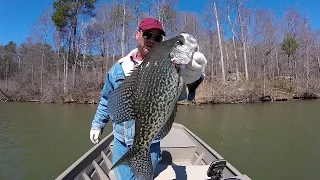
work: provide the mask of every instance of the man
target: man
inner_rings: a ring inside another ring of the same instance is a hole
[[[92,123],[90,134],[90,140],[95,144],[99,142],[98,138],[104,128],[106,123],[110,120],[109,114],[107,106],[108,102],[108,97],[111,91],[119,87],[119,86],[126,76],[129,76],[131,71],[140,64],[153,46],[157,43],[161,42],[166,34],[161,24],[158,20],[151,18],[145,18],[140,23],[135,36],[137,43],[137,48],[133,50],[126,56],[120,59],[109,71],[106,77],[106,80],[101,95],[101,99]],[[130,146],[132,146],[134,138],[134,120],[132,120],[117,124],[113,123],[114,144],[113,145],[113,163],[117,162],[128,150]],[[201,79],[206,63],[204,55],[198,52],[193,56],[199,59],[192,58],[194,59],[187,66],[186,75],[183,77],[187,83],[191,83],[195,82],[196,86],[202,81]],[[157,137],[153,142],[151,146],[150,151],[153,168],[154,170],[160,158],[160,141],[162,137]],[[114,169],[117,180],[122,180],[135,179],[133,174],[128,166],[120,166]],[[192,91],[195,91],[194,84]]]

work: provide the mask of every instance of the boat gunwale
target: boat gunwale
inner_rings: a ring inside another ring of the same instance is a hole
[[[225,159],[216,151],[206,143],[190,130],[188,128],[181,124],[177,124],[176,122],[175,127],[178,127],[182,129],[188,133],[190,135],[196,140],[205,148],[207,149],[207,151],[217,158],[219,160],[226,160],[227,163],[226,168],[232,173],[239,176],[244,174],[242,173],[233,166]]]
[[[88,166],[92,165],[92,162],[99,158],[101,151],[105,151],[108,147],[111,152],[110,145],[111,145],[113,140],[113,136],[112,132],[111,132],[98,143],[91,148],[70,166],[59,175],[56,179],[57,180],[68,179],[72,178],[74,179],[81,175],[81,174],[87,170]],[[173,128],[175,128],[181,130],[185,133],[191,137],[188,138],[193,138],[192,141],[195,140],[213,156],[217,159],[224,159],[219,153],[214,150],[190,130],[183,125],[178,123],[173,123],[172,129]],[[243,175],[245,174],[243,174],[234,167],[227,161],[227,163],[226,168],[232,173],[236,176]],[[98,164],[101,162],[97,162]]]
[[[103,151],[108,148],[111,143],[113,139],[113,135],[112,132],[111,132],[97,144],[96,144],[91,148],[84,154],[59,175],[56,179],[56,180],[69,179],[68,176],[75,174],[73,178],[75,178],[80,175],[81,175],[82,172],[85,171],[88,166],[92,164],[92,162],[98,158],[101,153],[101,151]],[[92,158],[88,158],[91,156],[89,155],[97,155]],[[87,160],[88,161],[84,161],[87,159],[92,159],[92,161],[91,162]],[[78,166],[82,166],[78,168],[77,169]],[[97,162],[98,164],[101,162]]]

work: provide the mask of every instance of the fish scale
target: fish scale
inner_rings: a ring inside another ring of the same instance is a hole
[[[108,98],[108,107],[111,120],[116,123],[121,123],[130,120],[135,120],[135,132],[133,144],[126,154],[117,161],[110,170],[120,165],[129,165],[136,178],[150,180],[153,176],[153,171],[150,153],[150,147],[152,142],[157,135],[165,136],[169,132],[173,122],[177,108],[177,99],[186,87],[181,77],[180,70],[173,65],[172,61],[183,64],[187,64],[191,59],[193,54],[197,49],[197,44],[195,38],[188,34],[183,34],[166,41],[160,43],[153,47],[143,61],[123,82],[118,88],[111,92]]]

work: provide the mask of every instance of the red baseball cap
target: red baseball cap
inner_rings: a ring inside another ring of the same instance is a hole
[[[144,18],[139,25],[138,29],[141,30],[157,29],[161,30],[161,35],[166,36],[165,31],[163,29],[161,22],[156,19],[152,18]]]

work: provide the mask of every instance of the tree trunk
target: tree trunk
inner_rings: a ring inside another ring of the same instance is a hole
[[[125,29],[126,13],[126,9],[125,11],[126,5],[125,7],[126,2],[127,1],[123,0],[123,16],[122,29],[121,44],[121,51],[122,49],[121,53],[123,58],[125,55]]]
[[[76,40],[76,26],[74,27],[73,38],[73,52],[72,57],[69,57],[74,59],[74,64],[72,64],[72,82],[71,86],[73,90],[75,87],[75,81],[76,73],[77,59],[75,42]]]
[[[276,58],[275,56],[276,60],[276,64],[277,72],[277,76],[280,76],[281,72],[280,63],[278,57],[278,52],[276,52]]]
[[[244,22],[243,24],[242,19],[240,11],[240,5],[239,0],[236,1],[237,5],[237,9],[239,21],[240,29],[240,38],[242,43],[243,51],[244,62],[245,70],[245,74],[246,82],[247,82],[249,78],[248,75],[248,67],[247,58],[246,45],[246,41],[244,37]]]
[[[266,68],[264,64],[263,66],[263,97],[267,96],[266,95]]]
[[[69,59],[68,55],[67,53],[66,57],[67,56],[66,58],[64,54],[63,56],[64,62],[64,82],[63,80],[64,86],[63,86],[64,88],[64,95],[67,95],[68,91],[68,85],[67,87],[68,82],[67,84],[68,78],[68,57]]]
[[[310,78],[309,80],[310,74],[309,60],[308,47],[306,47],[306,77],[307,75],[306,80],[306,88],[308,93],[309,91],[309,84]]]
[[[294,62],[293,75],[294,79],[297,80],[297,64],[296,55],[293,55],[293,64]]]
[[[43,48],[42,53],[41,60],[40,75],[40,93],[42,97],[43,89],[43,69],[44,63],[45,53]]]
[[[271,63],[270,68],[268,74],[270,76],[273,78],[274,78],[274,76],[275,72],[274,74],[275,67],[274,67],[276,63],[274,61],[274,57],[271,55],[273,54],[270,55]]]
[[[211,54],[210,52],[211,56],[211,63],[209,64],[211,64],[210,68],[211,72],[211,78],[213,81],[214,71],[214,51],[213,53],[214,49],[213,44],[213,40],[210,40],[210,44],[211,52],[210,50]],[[209,37],[213,38],[213,36],[211,36]]]
[[[318,68],[318,76],[320,76],[320,57],[317,56]]]
[[[228,51],[227,45],[225,43],[225,47],[226,59],[227,63],[226,61],[227,69],[227,73],[230,73],[231,72],[230,67],[230,61]]]
[[[320,49],[317,49],[318,55],[316,57],[318,64],[318,76],[320,76],[320,56],[319,58],[320,53]]]
[[[6,70],[5,74],[6,82],[6,91],[8,91],[8,74],[9,66],[9,62],[7,59],[6,64]]]
[[[107,45],[106,59],[105,64],[105,75],[108,71],[108,67],[109,53],[109,45]]]
[[[236,46],[235,41],[235,32],[231,21],[230,14],[230,8],[228,3],[228,12],[227,17],[229,24],[232,34],[232,38],[233,50],[235,65],[236,76],[236,80],[237,80],[241,79],[239,77],[239,68],[237,54]]]
[[[22,80],[23,82],[22,77],[22,72],[21,63],[21,59],[19,55],[18,56],[18,64],[19,68],[18,66],[19,72],[19,81],[20,79],[19,83],[20,87],[19,87],[21,90],[22,86]]]
[[[76,64],[73,64],[71,68],[72,68],[72,78],[71,76],[72,79],[71,90],[75,88],[75,84],[76,74],[75,76],[76,68]]]
[[[216,18],[216,22],[218,37],[219,44],[220,54],[221,67],[222,83],[225,84],[226,84],[225,75],[224,60],[223,54],[223,50],[221,38],[220,31],[220,26],[218,18],[218,15],[216,7],[216,0],[213,1],[214,7],[214,13]]]
[[[78,18],[78,14],[79,16],[78,10],[76,10],[75,16],[73,20],[73,31],[72,38],[73,36],[72,41],[73,45],[72,50],[73,48],[73,53],[71,58],[75,59],[74,60],[74,64],[72,66],[72,89],[76,88],[75,87],[76,76],[76,72],[78,61],[78,52],[80,51],[78,51],[76,46],[77,32]]]
[[[160,2],[159,1],[161,0],[157,0],[157,8],[158,14],[157,12],[158,16],[158,20],[163,24],[162,18],[161,17],[160,6]]]
[[[32,57],[32,53],[30,59],[31,57],[31,88],[33,92],[34,90],[35,83],[34,80],[34,58]]]
[[[59,39],[59,44],[57,52],[56,66],[57,80],[59,83],[60,81],[60,48],[61,42]],[[59,87],[60,89],[60,86]]]
[[[112,62],[113,65],[115,63],[115,59],[116,47],[115,49],[116,43],[116,24],[114,24],[115,28],[113,34],[113,45],[112,49],[113,48],[112,60],[113,64]]]
[[[289,53],[287,57],[288,63],[288,71],[289,69],[288,75],[290,79],[291,82],[291,77],[292,75],[291,70],[292,66],[291,68],[290,58],[290,54]]]
[[[263,59],[262,66],[263,64],[263,97],[267,96],[266,95],[266,63],[265,63],[268,56],[267,54]]]

